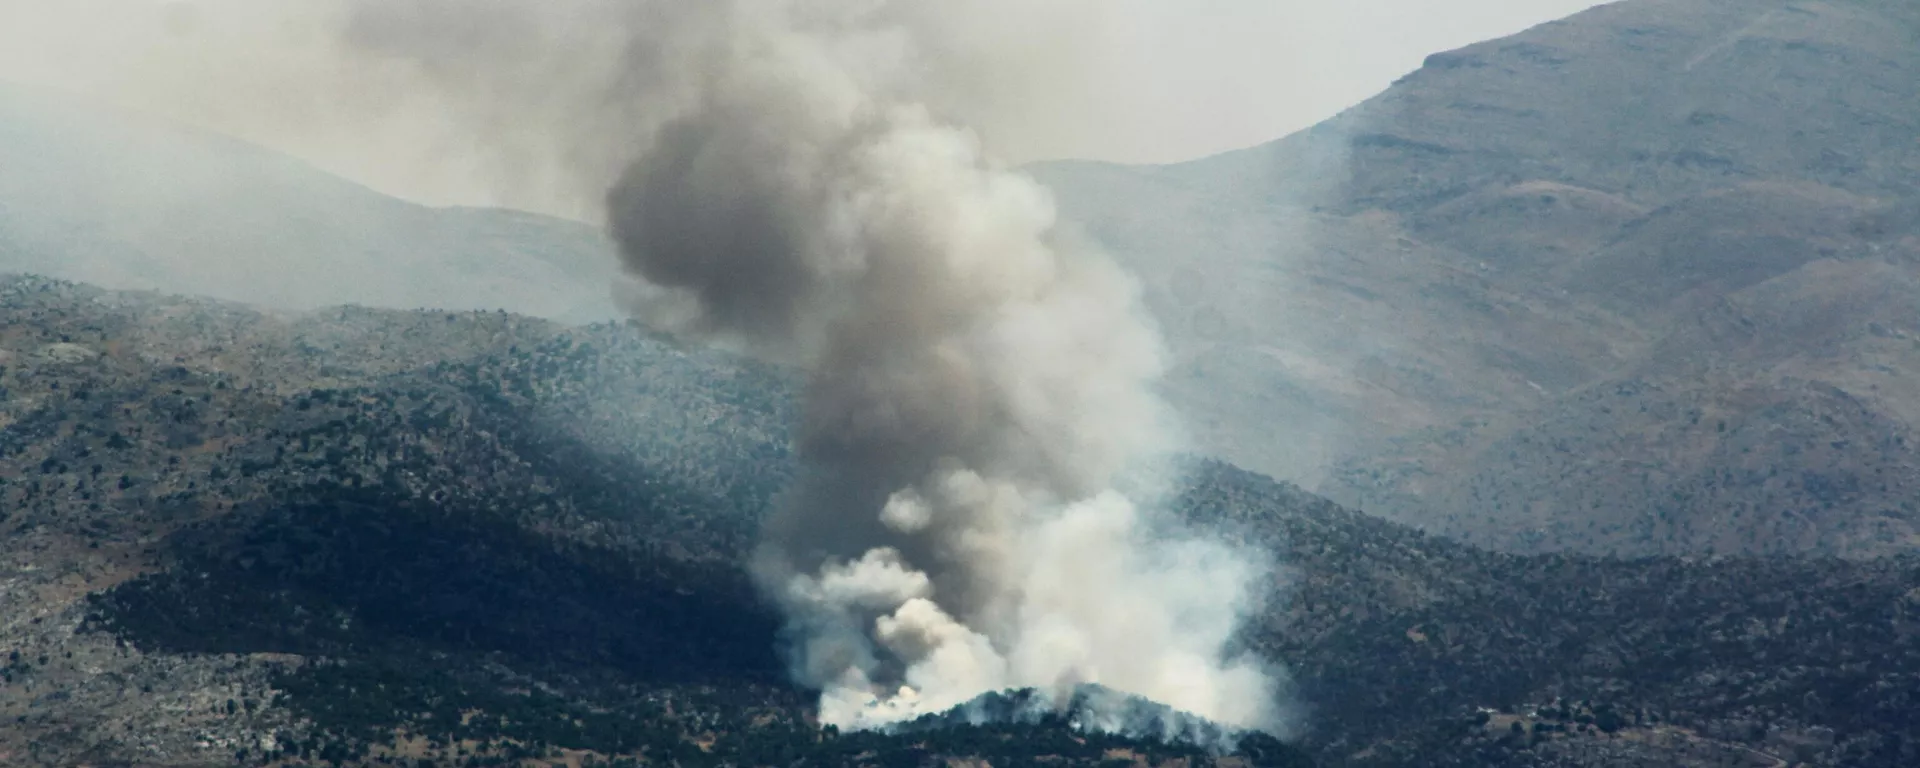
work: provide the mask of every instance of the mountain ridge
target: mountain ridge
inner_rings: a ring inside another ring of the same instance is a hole
[[[201,294],[294,310],[344,303],[460,309],[501,308],[577,322],[617,318],[610,286],[617,274],[609,242],[588,225],[522,212],[472,208],[435,209],[400,200],[241,140],[0,83],[0,234],[0,269],[43,273],[124,288]]]
[[[1065,163],[1036,169],[1061,195],[1063,209],[1142,275],[1175,353],[1169,388],[1208,450],[1404,522],[1518,551],[1568,548],[1586,552],[1781,551],[1867,556],[1911,547],[1912,512],[1873,493],[1846,495],[1811,535],[1777,538],[1773,531],[1809,509],[1801,489],[1762,483],[1703,495],[1704,476],[1751,471],[1730,443],[1726,460],[1661,477],[1649,471],[1643,429],[1660,429],[1682,444],[1712,444],[1720,433],[1687,421],[1697,401],[1755,423],[1766,406],[1818,414],[1833,387],[1872,413],[1851,425],[1804,429],[1806,442],[1855,446],[1842,464],[1879,472],[1910,472],[1908,452],[1858,449],[1911,428],[1919,400],[1903,382],[1915,363],[1908,339],[1920,324],[1897,288],[1914,280],[1920,249],[1905,215],[1916,205],[1920,115],[1902,89],[1920,74],[1920,18],[1908,4],[1867,0],[1825,2],[1630,0],[1436,56],[1381,94],[1315,127],[1269,144],[1184,164],[1143,169]],[[1592,451],[1567,464],[1513,462],[1516,445],[1578,443]],[[1762,511],[1730,535],[1666,535],[1666,530],[1711,529],[1729,507]],[[1657,399],[1585,413],[1598,392],[1633,389]],[[1821,475],[1832,466],[1783,455],[1761,472]],[[1581,477],[1582,506],[1556,503],[1554,491],[1569,472]],[[1681,422],[1641,419],[1642,410],[1674,414]],[[1681,519],[1652,526],[1632,522],[1662,515]],[[1699,501],[1655,503],[1673,493]],[[1883,526],[1885,535],[1845,532]]]
[[[1693,445],[1720,433],[1641,421],[1638,412],[1689,413],[1693,401],[1736,412],[1754,391],[1816,411],[1834,386],[1875,413],[1856,423],[1901,433],[1920,418],[1920,391],[1905,383],[1920,366],[1911,343],[1920,326],[1894,289],[1920,277],[1920,232],[1912,228],[1920,119],[1900,89],[1920,75],[1920,19],[1898,1],[1629,0],[1434,57],[1383,93],[1315,127],[1264,145],[1181,164],[1138,168],[1076,161],[1028,168],[1054,191],[1065,220],[1111,250],[1138,278],[1170,352],[1163,392],[1182,416],[1195,451],[1225,457],[1411,524],[1521,551],[1558,548],[1627,553],[1673,552],[1660,531],[1712,528],[1724,506],[1782,512],[1736,525],[1738,536],[1680,536],[1684,546],[1867,556],[1903,546],[1916,521],[1877,492],[1850,496],[1818,517],[1834,529],[1780,539],[1772,532],[1808,512],[1803,492],[1759,482],[1738,493],[1688,487],[1746,467],[1737,461],[1685,471],[1653,494],[1638,456],[1604,454],[1593,467],[1511,466],[1512,443],[1581,441],[1597,450],[1628,451],[1654,425]],[[502,307],[574,323],[617,318],[618,266],[605,239],[588,227],[515,213],[411,207],[268,157],[284,174],[245,170],[229,139],[165,162],[133,150],[165,148],[137,121],[31,115],[17,89],[0,91],[0,226],[0,269],[39,271],[111,285],[201,293],[296,309],[350,301],[375,306]],[[1625,387],[1672,399],[1632,404],[1633,419],[1583,409],[1593,393]],[[1555,504],[1547,492],[1564,472],[1578,472],[1601,510]],[[1653,499],[1676,492],[1706,502],[1672,505],[1677,528],[1627,523],[1664,514]],[[1856,451],[1846,461],[1906,473],[1898,452]],[[1808,441],[1869,447],[1879,438],[1835,428]],[[1764,471],[1795,475],[1826,470],[1785,456]],[[157,191],[181,185],[204,193],[156,207]],[[1616,437],[1538,433],[1543,425]]]

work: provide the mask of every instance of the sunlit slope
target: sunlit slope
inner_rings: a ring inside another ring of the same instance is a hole
[[[1745,509],[1740,536],[1683,535],[1684,550],[1875,552],[1912,545],[1915,516],[1895,502],[1916,463],[1900,443],[1920,404],[1904,373],[1920,366],[1920,311],[1897,287],[1920,277],[1920,98],[1920,6],[1897,2],[1631,0],[1435,57],[1382,94],[1315,128],[1270,144],[1182,165],[1146,168],[1064,163],[1040,168],[1070,214],[1141,271],[1178,356],[1171,387],[1203,447],[1416,524],[1504,545],[1631,552],[1668,551],[1667,530],[1718,531],[1729,508]],[[1822,451],[1775,452],[1762,463],[1721,420],[1757,428],[1777,419]],[[1867,415],[1825,421],[1814,415],[1840,396]],[[1578,445],[1517,460],[1523,445]],[[1695,445],[1670,462],[1648,444]],[[1776,477],[1729,486],[1720,475]],[[1624,389],[1639,393],[1617,403],[1597,394]]]
[[[199,294],[290,309],[345,303],[398,307],[499,308],[571,321],[612,317],[607,276],[614,269],[609,247],[591,227],[561,220],[498,210],[428,208],[385,196],[271,151],[222,137],[0,84],[0,271],[41,273],[117,287]]]

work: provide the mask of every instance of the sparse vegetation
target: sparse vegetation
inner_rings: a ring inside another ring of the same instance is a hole
[[[135,705],[154,733],[189,751],[203,740],[245,760],[486,762],[560,754],[656,760],[838,764],[851,744],[874,765],[931,761],[941,755],[1091,755],[1032,730],[956,730],[961,746],[927,746],[930,737],[826,743],[806,720],[807,696],[784,683],[774,617],[759,604],[740,566],[758,518],[793,473],[782,438],[792,417],[783,378],[712,354],[686,352],[610,327],[568,330],[496,316],[353,312],[298,321],[352,324],[322,347],[310,326],[278,327],[226,308],[161,303],[176,324],[197,317],[194,338],[223,338],[220,374],[184,353],[159,366],[126,354],[0,379],[34,407],[7,410],[7,474],[9,553],[51,590],[62,573],[83,575],[65,604],[14,590],[5,598],[52,621],[3,625],[0,647],[20,650],[0,673],[0,713],[47,755],[72,754],[110,731],[94,713]],[[1611,756],[1814,750],[1814,764],[1901,766],[1913,758],[1920,662],[1907,638],[1920,629],[1920,565],[1907,561],[1603,559],[1558,554],[1528,557],[1489,553],[1340,508],[1285,485],[1213,462],[1193,462],[1178,504],[1200,523],[1277,550],[1285,563],[1269,612],[1246,642],[1289,667],[1297,698],[1311,704],[1303,742],[1325,763],[1367,765],[1589,765]],[[71,313],[79,287],[19,280],[41,299],[8,301],[32,322],[9,322],[0,347],[26,350],[55,331],[106,349],[111,333],[167,333],[145,306]],[[159,437],[177,412],[145,406],[151,397],[192,406],[200,431],[188,441]],[[82,723],[73,742],[39,739],[57,722]],[[1133,742],[1126,753],[1176,758],[1178,749]],[[320,351],[293,352],[276,340],[297,334]],[[158,701],[182,701],[188,716],[162,714]]]

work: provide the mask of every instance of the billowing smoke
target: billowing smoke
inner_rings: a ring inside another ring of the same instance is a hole
[[[398,148],[488,146],[487,176],[549,201],[604,196],[603,215],[638,286],[628,305],[651,324],[792,366],[806,374],[805,417],[797,439],[807,475],[768,524],[753,566],[769,596],[787,612],[795,677],[821,691],[822,720],[848,727],[881,726],[1007,688],[1035,688],[1064,706],[1082,683],[1135,694],[1237,727],[1277,728],[1271,677],[1258,659],[1231,651],[1243,617],[1257,607],[1267,574],[1258,558],[1195,535],[1115,489],[1119,480],[1169,448],[1170,419],[1152,390],[1163,355],[1129,275],[1059,226],[1047,191],[1004,166],[950,114],[994,112],[1002,135],[1023,122],[1000,92],[1040,99],[1075,66],[1074,39],[1099,29],[1106,0],[569,0],[551,3],[444,0],[208,0],[164,5],[168,40],[144,46],[104,45],[102,51],[178,57],[200,67],[128,67],[178,77],[141,92],[199,94],[217,102],[227,78],[252,83],[240,112],[271,136],[336,122],[335,110],[387,131],[354,136],[355,156],[412,165],[445,165],[432,150],[407,158]],[[1018,72],[993,56],[1007,39],[1018,39]],[[1097,725],[1124,727],[1119,710]]]
[[[756,573],[790,618],[794,668],[801,681],[822,688],[822,719],[843,726],[873,726],[950,708],[988,691],[1028,687],[1069,695],[1080,684],[1101,684],[1232,725],[1272,727],[1272,682],[1257,659],[1227,653],[1263,575],[1256,561],[1180,531],[1114,490],[1119,477],[1164,447],[1167,417],[1151,388],[1162,362],[1157,338],[1139,310],[1136,285],[1107,258],[1062,233],[1045,190],[996,164],[973,135],[918,103],[897,73],[915,71],[915,39],[887,2],[729,1],[648,5],[662,47],[646,53],[667,110],[608,196],[609,220],[627,267],[656,290],[635,308],[657,324],[798,366],[807,376],[799,452],[810,474],[767,527]]]

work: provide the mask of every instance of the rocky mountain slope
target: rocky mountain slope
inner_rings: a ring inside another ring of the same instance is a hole
[[[1410,524],[1522,552],[1561,549],[1630,554],[1788,551],[1863,556],[1911,550],[1920,537],[1908,490],[1919,464],[1906,446],[1919,407],[1920,323],[1910,289],[1920,277],[1920,99],[1920,9],[1896,0],[1625,0],[1508,37],[1437,55],[1384,93],[1313,129],[1271,144],[1182,165],[1146,169],[1066,163],[1039,169],[1074,217],[1142,272],[1180,360],[1171,388],[1189,410],[1201,446]]]
[[[923,765],[964,758],[1165,764],[1197,755],[1151,741],[1087,739],[1048,722],[891,737],[817,734],[808,723],[806,695],[788,686],[774,652],[778,621],[757,601],[739,565],[761,513],[790,478],[791,389],[780,373],[656,340],[629,326],[569,328],[513,315],[335,309],[279,316],[215,302],[110,291],[30,277],[0,283],[0,762],[12,764],[587,764],[623,759],[681,765]],[[1193,461],[1169,502],[1199,523],[1274,550],[1286,567],[1247,643],[1290,671],[1302,752],[1256,739],[1222,765],[1727,765],[1902,766],[1919,759],[1920,561],[1604,559],[1494,554],[1341,508],[1291,487],[1214,462]]]

